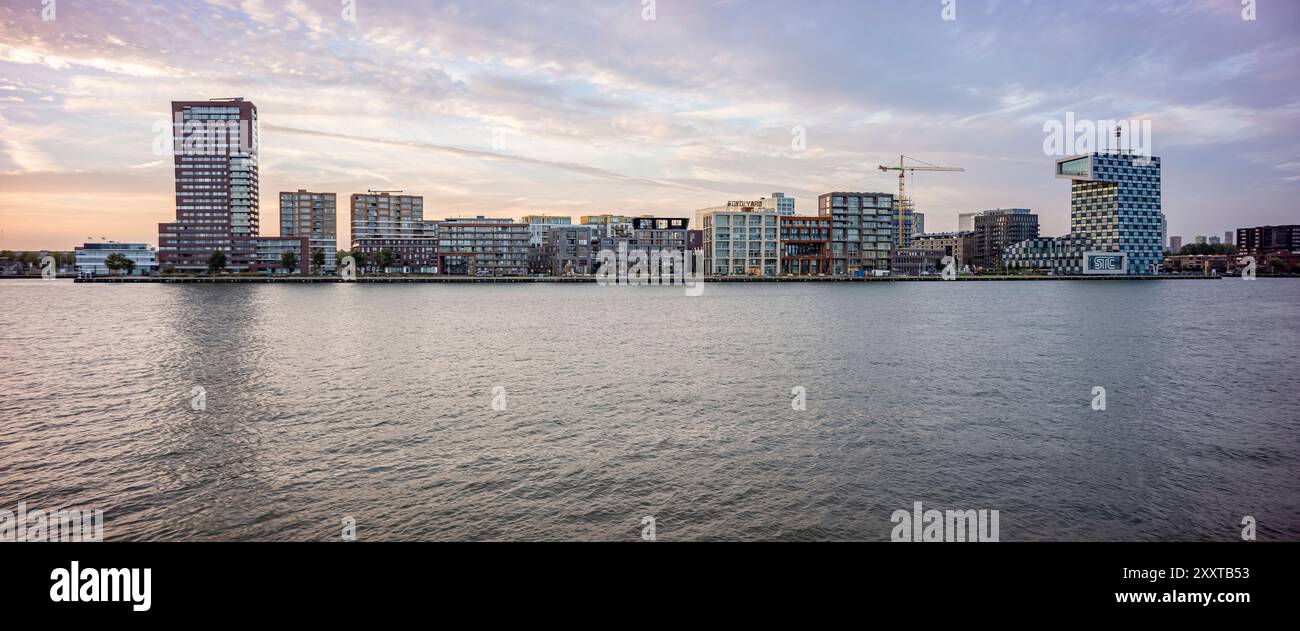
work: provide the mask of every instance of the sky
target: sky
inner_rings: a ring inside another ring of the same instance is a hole
[[[954,230],[959,213],[1002,207],[1032,207],[1047,237],[1069,232],[1069,183],[1055,178],[1045,125],[1066,119],[1151,121],[1150,149],[1163,160],[1163,204],[1171,235],[1219,235],[1238,227],[1300,221],[1300,1],[1236,0],[861,0],[853,1],[675,0],[525,1],[347,0],[0,0],[0,249],[69,249],[89,238],[157,243],[157,224],[175,218],[171,158],[156,142],[172,101],[243,96],[260,108],[262,234],[278,232],[278,192],[303,189],[347,195],[376,187],[424,195],[426,219],[481,215],[630,213],[693,217],[695,209],[782,192],[796,197],[800,214],[816,214],[816,195],[833,191],[896,191],[897,177],[876,169],[903,154],[965,172],[918,173],[907,183],[929,231]],[[345,211],[340,216],[340,245],[349,242]]]

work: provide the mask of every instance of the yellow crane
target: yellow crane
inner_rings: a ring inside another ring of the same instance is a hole
[[[945,167],[937,166],[918,159],[900,155],[898,166],[879,165],[878,169],[884,172],[893,171],[899,171],[898,196],[896,200],[897,220],[897,232],[895,242],[898,247],[905,247],[909,241],[909,236],[904,234],[905,225],[904,212],[907,201],[905,197],[905,177],[908,172],[922,171],[927,172],[964,172],[965,168]],[[909,166],[905,164],[906,159],[919,164],[922,166]]]

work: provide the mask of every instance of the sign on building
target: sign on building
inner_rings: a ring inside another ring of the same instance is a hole
[[[1127,262],[1127,254],[1114,252],[1086,252],[1084,256],[1083,273],[1089,275],[1107,275],[1126,274]]]

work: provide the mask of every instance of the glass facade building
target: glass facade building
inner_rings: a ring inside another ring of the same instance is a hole
[[[1069,157],[1056,162],[1056,177],[1071,180],[1071,230],[1068,236],[1057,239],[1036,239],[1015,244],[1006,250],[1004,260],[1009,267],[1038,269],[1061,275],[1085,273],[1085,255],[1089,253],[1112,253],[1124,255],[1125,267],[1121,273],[1132,275],[1156,274],[1163,260],[1163,245],[1166,228],[1161,199],[1161,158],[1119,152]]]

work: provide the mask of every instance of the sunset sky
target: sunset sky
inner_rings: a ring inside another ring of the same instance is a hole
[[[1044,154],[1044,123],[1072,113],[1081,120],[1150,119],[1164,170],[1164,207],[1171,235],[1214,234],[1249,225],[1300,221],[1300,1],[1258,0],[1256,21],[1242,20],[1241,0],[956,0],[956,20],[944,21],[942,0],[825,2],[809,1],[657,0],[651,21],[642,0],[508,1],[355,0],[355,22],[344,19],[345,0],[56,0],[53,21],[42,20],[43,0],[0,0],[0,249],[69,249],[90,237],[157,243],[157,224],[174,218],[171,157],[155,153],[156,124],[167,120],[170,101],[242,96],[260,108],[262,234],[277,234],[279,191],[303,188],[347,194],[383,187],[425,195],[426,219],[471,215],[638,213],[691,217],[695,209],[782,191],[797,198],[800,213],[814,214],[816,194],[836,190],[894,191],[897,179],[875,168],[904,154],[967,172],[917,175],[913,191],[930,231],[955,229],[957,213],[999,207],[1029,207],[1040,213],[1044,236],[1068,232],[1069,184],[1052,176],[1054,157]],[[806,149],[791,145],[798,127],[806,133]],[[349,239],[344,211],[340,214],[340,245]]]

